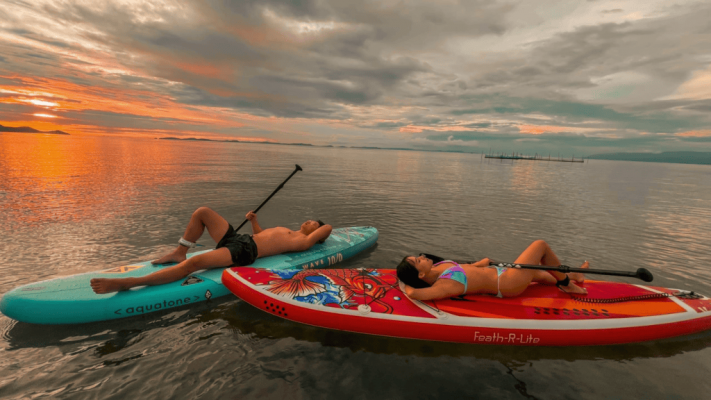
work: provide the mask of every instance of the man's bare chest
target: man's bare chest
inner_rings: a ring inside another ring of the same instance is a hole
[[[271,228],[264,230],[258,234],[253,236],[261,238],[262,239],[271,240],[282,240],[287,241],[292,239],[298,236],[298,232],[296,232],[284,227],[278,227],[274,228]]]

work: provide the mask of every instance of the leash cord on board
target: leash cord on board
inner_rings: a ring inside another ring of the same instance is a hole
[[[579,297],[571,295],[570,296],[573,300],[585,303],[598,304],[606,304],[623,302],[647,300],[662,298],[675,297],[690,299],[697,299],[703,297],[691,291],[681,291],[674,293],[655,293],[643,295],[614,298],[593,298]]]

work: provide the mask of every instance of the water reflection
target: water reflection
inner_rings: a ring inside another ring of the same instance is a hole
[[[0,167],[3,171],[0,189],[7,194],[0,202],[1,222],[5,229],[28,228],[50,223],[109,218],[129,213],[139,199],[147,199],[146,193],[151,193],[150,201],[159,203],[164,200],[156,190],[157,186],[191,179],[180,174],[180,160],[186,156],[180,147],[167,145],[156,140],[142,140],[131,143],[120,139],[84,137],[69,137],[53,135],[35,135],[15,133],[0,134]],[[203,157],[198,146],[192,156]]]
[[[582,347],[520,347],[453,343],[408,339],[401,339],[339,331],[310,326],[282,319],[258,309],[239,299],[229,298],[215,302],[183,307],[146,316],[133,317],[120,320],[78,325],[57,325],[50,328],[32,324],[12,322],[3,330],[2,337],[10,346],[7,350],[53,346],[58,346],[63,353],[92,350],[96,357],[103,358],[114,353],[121,353],[119,358],[105,360],[112,366],[128,360],[122,351],[138,344],[141,337],[155,335],[162,331],[184,330],[193,325],[207,333],[184,339],[190,342],[205,341],[227,332],[232,335],[248,335],[250,341],[258,340],[275,341],[286,339],[316,343],[328,347],[347,349],[353,353],[364,351],[371,353],[387,355],[429,357],[469,357],[500,362],[509,365],[544,360],[563,360],[567,361],[604,359],[622,362],[638,359],[667,358],[690,352],[703,350],[711,346],[711,331],[674,338],[634,344]]]
[[[711,331],[687,336],[644,343],[608,346],[572,347],[522,347],[451,343],[409,339],[401,339],[339,331],[315,327],[282,319],[258,309],[242,301],[224,304],[222,315],[237,332],[249,332],[263,339],[275,340],[292,337],[298,340],[320,343],[324,346],[346,348],[354,352],[362,351],[403,356],[446,357],[471,357],[508,363],[513,361],[523,363],[547,359],[567,361],[605,359],[620,361],[631,360],[639,358],[667,358],[690,351],[702,350],[711,346]]]
[[[546,239],[566,264],[576,265],[587,259],[597,268],[625,270],[647,267],[655,274],[654,284],[710,294],[711,181],[708,166],[660,166],[604,161],[573,165],[541,162],[490,162],[473,155],[232,143],[182,142],[136,139],[0,134],[0,229],[3,233],[0,293],[37,280],[119,266],[154,258],[174,246],[195,208],[208,205],[237,225],[299,164],[304,168],[260,212],[261,225],[297,228],[304,219],[318,217],[337,226],[374,225],[381,231],[377,246],[341,267],[392,268],[406,255],[421,251],[456,259],[495,258],[511,262],[533,239]],[[2,363],[0,367],[0,390],[13,396],[72,396],[80,391],[88,396],[190,397],[244,393],[291,393],[311,397],[350,390],[356,398],[393,393],[414,397],[427,391],[418,378],[430,372],[455,371],[453,376],[439,376],[456,398],[486,394],[496,398],[528,396],[545,397],[577,392],[591,375],[611,384],[591,387],[591,396],[604,397],[607,391],[640,389],[650,381],[689,396],[704,389],[703,383],[692,388],[669,380],[685,362],[696,367],[687,379],[702,382],[709,371],[707,357],[710,333],[636,345],[583,348],[512,348],[401,340],[332,331],[280,320],[229,296],[224,300],[117,321],[87,325],[43,327],[18,323],[0,316]],[[624,375],[640,375],[637,386],[617,382]],[[362,385],[359,379],[373,378],[377,385]],[[547,391],[551,377],[555,377],[556,391]],[[208,237],[199,243],[214,245]]]

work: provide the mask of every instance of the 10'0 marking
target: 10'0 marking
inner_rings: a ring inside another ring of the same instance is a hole
[[[331,257],[330,255],[328,258],[329,266],[330,266],[339,262],[343,260],[343,257],[341,253],[339,253]]]

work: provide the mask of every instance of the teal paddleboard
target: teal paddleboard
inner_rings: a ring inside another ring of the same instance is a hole
[[[90,279],[100,277],[113,277],[118,278],[144,276],[173,264],[155,266],[148,261],[105,270],[75,275],[43,281],[19,287],[5,294],[0,301],[0,313],[19,321],[38,324],[72,324],[101,321],[135,316],[205,301],[231,294],[221,281],[223,268],[199,271],[181,280],[163,285],[137,287],[126,291],[107,294],[95,294],[90,287]],[[258,259],[251,266],[257,268],[282,269],[296,268],[303,269],[328,267],[355,255],[371,246],[378,240],[378,230],[373,227],[335,228],[328,239],[322,244],[315,244],[309,251],[272,256]],[[210,251],[190,253],[189,257]]]

